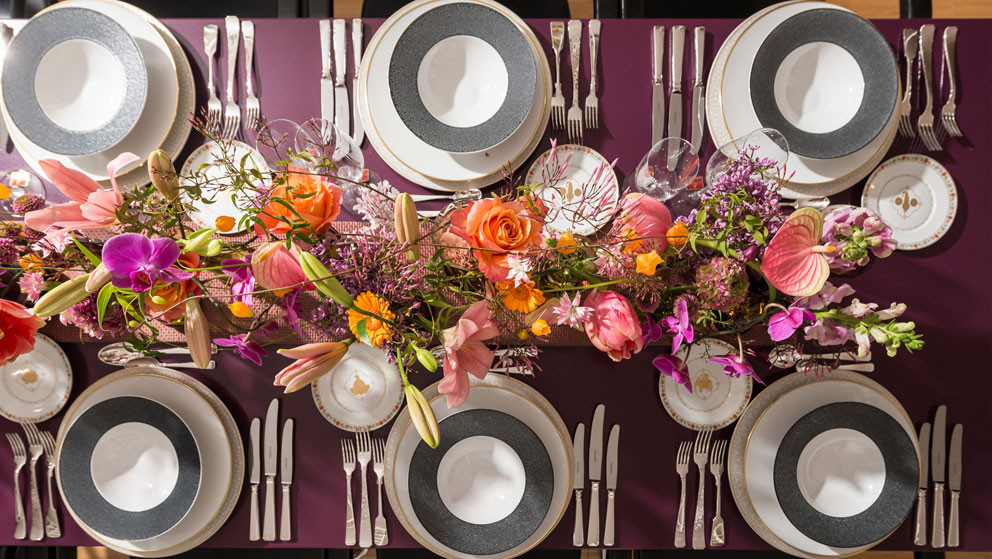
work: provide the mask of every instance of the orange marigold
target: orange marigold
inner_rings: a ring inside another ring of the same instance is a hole
[[[502,294],[502,302],[508,309],[526,314],[532,312],[545,302],[545,298],[542,291],[535,288],[533,282],[522,283],[516,286],[513,281],[497,282],[497,286],[500,290]]]
[[[368,343],[378,348],[392,337],[392,331],[387,321],[395,320],[395,314],[389,310],[388,302],[370,292],[366,291],[354,298],[354,305],[359,309],[376,316],[369,316],[355,310],[348,310],[348,317],[350,330],[356,337],[360,338],[357,328],[359,323],[364,320]]]

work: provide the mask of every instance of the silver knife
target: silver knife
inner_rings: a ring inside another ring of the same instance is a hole
[[[0,42],[2,45],[4,54],[6,52],[6,48],[13,34],[12,28],[5,24],[0,23]],[[9,138],[8,130],[5,121],[0,117],[0,151],[6,151]],[[2,65],[2,59],[0,59],[0,65]]]
[[[250,530],[249,541],[256,541],[260,539],[258,498],[258,487],[260,480],[260,436],[261,422],[259,418],[254,418],[251,423],[250,428],[250,444],[252,455],[250,474]]]
[[[326,121],[333,122],[334,118],[334,82],[331,72],[331,20],[322,20],[319,22],[320,36],[321,64],[320,97],[321,105],[321,118]]]
[[[682,77],[683,57],[685,42],[685,27],[681,25],[674,25],[671,30],[671,38],[672,44],[671,48],[670,69],[671,91],[669,103],[668,137],[682,138]]]
[[[937,408],[932,429],[931,466],[931,476],[934,482],[933,509],[933,525],[931,543],[933,548],[940,548],[945,546],[943,498],[945,477],[946,447],[945,441],[946,433],[946,405],[942,405]]]
[[[352,48],[354,64],[354,72],[352,94],[352,101],[354,128],[353,138],[356,145],[360,147],[364,139],[364,130],[358,109],[358,74],[362,56],[363,38],[363,31],[362,20],[357,18],[352,20]]]
[[[280,480],[282,487],[280,541],[291,541],[291,526],[290,522],[291,510],[291,502],[290,491],[293,479],[293,439],[294,419],[287,419],[283,427],[282,438]]]
[[[573,487],[575,495],[575,519],[573,533],[573,545],[577,547],[582,547],[584,543],[584,531],[582,513],[583,508],[582,503],[582,493],[584,485],[584,450],[585,426],[583,423],[579,423],[575,431],[573,439],[573,453],[575,458],[575,462],[573,468]]]
[[[949,454],[948,473],[948,484],[950,492],[950,504],[947,547],[959,547],[960,543],[959,531],[959,502],[961,486],[962,462],[962,447],[963,425],[957,423],[952,431]]]
[[[278,450],[277,446],[278,428],[278,399],[273,399],[267,411],[264,427],[263,458],[264,462],[264,472],[266,480],[266,488],[262,540],[267,541],[274,541],[276,537],[275,502],[275,479],[278,465],[277,456]]]
[[[606,459],[606,467],[607,509],[605,523],[603,542],[603,546],[613,546],[614,542],[615,512],[614,514],[615,502],[615,494],[617,482],[618,464],[618,449],[620,430],[620,425],[617,424],[612,427],[608,441]]]
[[[665,137],[664,129],[665,121],[665,88],[663,74],[665,32],[664,26],[653,26],[653,75],[652,98],[652,131],[651,142],[652,146]]]
[[[931,426],[929,422],[925,422],[920,428],[919,437],[919,443],[921,451],[921,466],[920,477],[917,496],[917,503],[916,518],[914,530],[914,544],[920,546],[925,546],[927,542],[926,527],[926,496],[929,483],[928,473],[930,444]]]
[[[334,91],[335,111],[335,117],[334,122],[339,129],[347,135],[350,130],[350,113],[347,89],[345,84],[346,64],[346,28],[344,19],[333,19],[333,41],[335,61],[335,87]]]
[[[705,27],[697,26],[694,30],[694,80],[692,106],[691,152],[696,155],[700,151],[702,140],[705,117],[705,89],[703,75],[705,51]]]
[[[590,432],[588,460],[588,476],[591,482],[591,491],[589,521],[587,533],[587,545],[591,547],[598,547],[600,542],[599,503],[599,487],[602,474],[603,433],[605,409],[605,404],[599,404],[595,410]]]

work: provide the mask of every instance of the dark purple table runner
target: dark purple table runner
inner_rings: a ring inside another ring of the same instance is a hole
[[[944,141],[945,151],[932,155],[947,167],[956,181],[962,202],[950,234],[933,247],[915,252],[898,252],[853,281],[861,297],[885,305],[894,300],[909,304],[908,319],[915,321],[928,342],[924,351],[891,359],[877,353],[875,377],[898,397],[917,424],[929,420],[937,403],[949,404],[948,422],[966,424],[961,522],[961,550],[992,550],[992,410],[992,378],[990,374],[992,294],[989,289],[992,200],[992,164],[992,81],[988,67],[992,46],[992,20],[938,21],[938,32],[948,23],[960,26],[958,60],[961,82],[958,118],[967,140]],[[617,548],[672,548],[679,484],[673,465],[677,442],[694,435],[667,417],[657,394],[658,375],[651,366],[652,348],[619,365],[592,348],[545,348],[541,358],[542,373],[527,381],[548,397],[571,428],[580,421],[589,423],[596,402],[607,404],[606,425],[623,424],[617,503]],[[308,390],[283,398],[283,416],[296,418],[296,475],[293,490],[293,540],[288,543],[249,543],[247,490],[227,524],[205,545],[219,547],[342,547],[344,539],[344,487],[338,439],[346,435],[325,421],[313,404]],[[707,61],[737,23],[732,20],[604,20],[600,69],[601,129],[586,132],[586,143],[610,159],[618,157],[618,173],[630,172],[650,145],[650,26],[658,24],[706,25],[708,32]],[[319,114],[319,49],[317,20],[259,20],[256,29],[257,88],[265,117],[301,121]],[[222,396],[247,437],[249,419],[263,415],[269,400],[280,393],[271,386],[272,374],[289,362],[274,355],[259,369],[224,352],[214,372],[193,374]],[[75,369],[74,396],[99,377],[114,370],[96,360],[97,344],[64,344]],[[723,508],[729,549],[768,549],[767,545],[750,530],[738,514],[725,479]],[[167,20],[191,56],[202,103],[206,65],[201,50],[203,20]],[[9,447],[0,445],[0,501],[7,509],[0,513],[0,545],[25,544],[13,539],[12,491]],[[48,545],[93,545],[62,509],[64,538],[42,542]],[[425,192],[394,174],[368,146],[365,161],[401,190]],[[570,549],[573,509],[570,505],[559,526],[542,545]],[[913,549],[909,521],[878,547],[882,549]],[[416,544],[386,509],[393,547],[408,547]],[[919,26],[920,21],[877,21],[882,31],[894,46],[904,26]],[[531,21],[553,63],[547,21]],[[16,153],[0,155],[0,170],[25,166]],[[858,201],[860,185],[834,198],[840,201]],[[415,382],[424,387],[440,377],[419,372]],[[712,484],[707,491],[707,527],[714,508]],[[899,138],[889,155],[907,152],[909,144]],[[588,61],[583,52],[582,95],[587,87]],[[62,414],[42,426],[55,432]],[[220,53],[218,75],[224,75],[226,51]],[[366,37],[380,23],[366,20]],[[690,492],[696,488],[696,473],[690,473]],[[782,376],[762,371],[768,382]],[[547,137],[535,153],[548,149]],[[707,154],[714,150],[706,136]],[[242,84],[240,59],[237,81]],[[730,428],[718,435],[729,438]]]

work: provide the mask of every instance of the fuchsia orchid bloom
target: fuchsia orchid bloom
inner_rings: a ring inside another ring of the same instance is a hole
[[[73,230],[93,229],[112,226],[117,222],[116,211],[125,202],[116,182],[116,175],[122,168],[139,159],[137,155],[125,152],[106,165],[112,189],[105,189],[97,182],[80,171],[69,169],[56,160],[51,159],[41,160],[40,164],[49,179],[71,202],[50,206],[26,213],[24,217],[25,225],[37,231],[45,233],[49,240],[60,239]]]
[[[796,306],[792,306],[785,310],[770,317],[767,330],[772,341],[779,341],[784,340],[790,337],[802,326],[804,322],[814,322],[816,319],[815,315],[808,309]]]
[[[664,354],[660,354],[652,360],[652,363],[662,374],[670,376],[674,379],[676,383],[684,386],[690,394],[693,392],[692,383],[686,365],[680,358],[673,355]]]
[[[694,341],[694,331],[692,326],[689,321],[687,302],[683,299],[678,299],[675,305],[675,315],[671,317],[667,317],[662,320],[662,324],[667,327],[669,333],[674,333],[672,344],[672,354],[676,353],[680,347],[683,341],[690,344]]]
[[[498,330],[492,320],[492,316],[486,301],[479,301],[468,308],[458,321],[456,325],[442,332],[444,342],[445,356],[443,368],[444,377],[439,384],[439,392],[447,395],[446,400],[449,408],[459,407],[467,398],[470,386],[468,372],[482,380],[486,376],[493,363],[494,352],[482,342],[498,335]]]
[[[760,384],[765,385],[764,381],[760,378],[745,357],[745,353],[751,353],[749,349],[747,352],[743,351],[737,354],[727,354],[708,359],[708,361],[723,365],[724,373],[731,377],[736,378],[742,375],[749,375]]]

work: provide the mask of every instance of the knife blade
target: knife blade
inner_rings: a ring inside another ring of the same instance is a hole
[[[326,121],[333,122],[334,114],[334,82],[331,72],[331,21],[326,19],[319,22],[321,59],[320,98],[321,106],[321,118]]]
[[[945,475],[946,449],[945,439],[946,435],[946,405],[940,405],[936,412],[932,428],[931,441],[931,477],[934,482],[933,527],[931,541],[934,548],[944,547],[945,543],[943,504],[943,498]]]
[[[606,457],[606,467],[607,509],[605,523],[603,542],[604,546],[614,546],[614,533],[615,515],[614,511],[615,503],[615,492],[617,483],[618,463],[618,450],[620,430],[620,425],[618,424],[612,427],[608,441]]]
[[[276,536],[275,519],[275,478],[277,471],[278,406],[278,399],[273,399],[268,408],[264,425],[263,457],[264,469],[266,480],[266,496],[262,537],[263,541],[274,541]]]
[[[350,113],[347,88],[345,84],[346,64],[346,43],[345,36],[346,28],[344,19],[333,19],[333,43],[335,59],[335,87],[334,91],[335,111],[335,124],[343,133],[348,134],[350,130]]]
[[[918,438],[921,452],[921,464],[919,485],[917,494],[916,517],[914,529],[914,545],[925,546],[927,541],[926,530],[926,495],[929,482],[928,474],[929,462],[930,442],[931,426],[929,422],[925,422],[920,429]]]
[[[573,467],[573,487],[575,495],[575,519],[573,531],[573,545],[577,547],[583,546],[584,542],[584,531],[582,515],[582,492],[584,485],[584,453],[585,425],[579,422],[573,437],[573,453],[575,461]]]
[[[293,478],[293,441],[294,419],[287,419],[283,425],[281,456],[280,480],[282,487],[280,540],[288,542],[291,538],[290,513],[291,507],[290,491]]]
[[[588,455],[588,476],[591,483],[591,490],[589,522],[587,533],[587,546],[597,547],[600,542],[599,509],[599,490],[602,473],[603,433],[605,410],[605,404],[599,404],[595,409],[590,432]]]
[[[697,155],[701,147],[705,117],[705,88],[703,78],[705,47],[705,27],[697,26],[694,30],[694,80],[692,106],[691,152]]]
[[[661,26],[653,26],[653,75],[652,98],[652,146],[665,137],[664,131],[665,119],[665,89],[663,75],[664,45],[665,39],[665,28]]]
[[[5,24],[0,23],[0,49],[2,49],[2,56],[0,56],[0,64],[2,64],[3,57],[6,55],[6,48],[13,35],[13,31],[11,27]],[[6,151],[9,138],[8,130],[5,121],[0,117],[0,151]]]
[[[962,462],[962,447],[963,425],[957,423],[952,431],[950,443],[948,470],[948,484],[950,491],[950,504],[947,547],[956,547],[960,546],[959,535],[959,502],[961,486]]]
[[[352,94],[353,96],[352,101],[354,128],[353,138],[356,145],[360,147],[364,139],[364,128],[360,116],[357,97],[358,93],[358,78],[359,68],[361,64],[363,41],[363,27],[361,19],[356,18],[352,20],[352,47],[354,66],[354,72]]]
[[[682,138],[682,73],[685,38],[685,27],[681,25],[674,25],[671,31],[671,48],[670,69],[671,91],[669,103],[668,137]]]
[[[252,455],[252,459],[250,473],[250,533],[249,537],[250,541],[256,541],[260,539],[258,500],[258,486],[260,479],[260,438],[261,422],[259,418],[254,418],[251,423],[250,428],[250,446]]]

